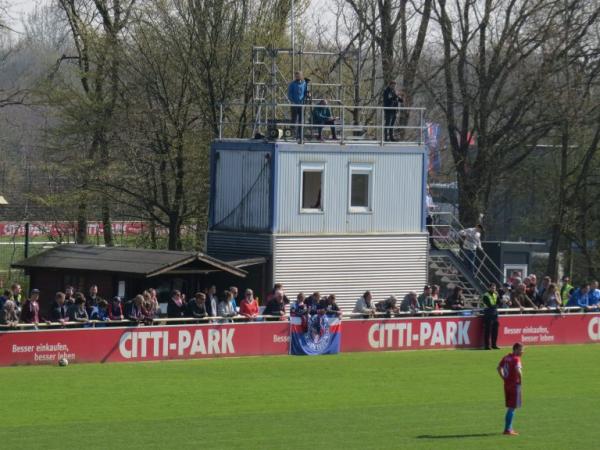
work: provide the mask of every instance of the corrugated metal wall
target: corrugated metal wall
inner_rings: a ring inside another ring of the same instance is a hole
[[[278,165],[276,203],[276,233],[332,233],[330,234],[393,232],[409,233],[422,231],[423,197],[423,155],[417,147],[413,153],[408,149],[403,152],[383,152],[379,147],[369,150],[346,152],[343,147],[332,147],[336,150],[331,152],[332,145],[324,145],[322,151],[277,151]],[[323,201],[324,209],[322,213],[300,213],[300,187],[301,167],[302,163],[324,163],[325,169],[323,192]],[[372,212],[368,214],[360,213],[348,212],[349,181],[349,164],[370,164],[373,168]]]
[[[274,281],[283,283],[285,291],[291,300],[299,291],[307,294],[318,290],[322,295],[335,293],[338,302],[345,312],[351,312],[357,299],[365,291],[370,289],[376,302],[394,294],[400,301],[409,290],[421,291],[427,280],[427,233],[418,234],[365,236],[305,236],[275,236],[274,247]]]
[[[273,236],[270,234],[226,232],[210,231],[207,236],[207,253],[212,256],[224,259],[261,256],[271,257]]]
[[[214,224],[212,228],[220,230],[253,231],[268,231],[270,226],[270,183],[271,175],[270,160],[266,156],[269,152],[267,147],[264,151],[224,148],[215,147],[219,157],[216,161],[214,204]]]

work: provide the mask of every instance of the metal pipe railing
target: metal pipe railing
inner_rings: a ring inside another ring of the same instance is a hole
[[[422,144],[424,133],[424,116],[425,108],[415,107],[398,108],[374,106],[346,105],[333,103],[327,105],[279,103],[262,102],[257,102],[254,114],[256,120],[251,128],[255,130],[260,129],[287,129],[292,128],[295,132],[300,134],[299,141],[304,144],[307,129],[327,128],[333,126],[341,130],[341,143],[347,140],[345,135],[349,131],[361,130],[365,136],[372,130],[375,134],[375,141],[384,146],[386,130],[402,130],[414,132],[414,138],[402,142]],[[312,114],[307,114],[307,108],[318,108],[327,107],[333,112],[338,112],[339,119],[333,124],[320,124],[312,123]],[[226,104],[220,104],[219,129],[219,139],[223,139],[228,125],[240,125],[238,120],[227,120],[226,115],[231,115],[233,106],[245,106],[238,101]],[[418,123],[414,124],[400,124],[392,126],[385,126],[385,110],[404,111],[416,118]],[[347,124],[346,108],[361,117],[365,117],[365,113],[369,112],[374,113],[374,122],[366,120],[362,123]],[[280,117],[286,117],[292,107],[301,109],[301,119],[299,123],[293,123],[289,120],[281,120]],[[263,119],[262,108],[271,111],[270,119]]]
[[[113,320],[107,321],[92,320],[85,322],[41,322],[37,324],[31,323],[20,323],[15,326],[0,325],[0,330],[9,331],[44,329],[96,328],[111,326],[135,326],[142,325],[155,326],[175,324],[225,324],[234,322],[243,323],[258,323],[284,319],[288,321],[290,314],[286,314],[282,316],[260,315],[253,319],[239,315],[231,317],[214,317],[194,318],[190,317],[174,318],[155,318],[150,321]],[[461,317],[467,315],[476,315],[483,312],[483,308],[464,308],[459,310],[449,309],[441,309],[389,312],[359,313],[343,313],[342,318],[348,320],[370,318],[380,319],[410,317],[447,316]],[[574,306],[575,307],[539,308],[498,308],[498,313],[502,315],[521,314],[549,314],[547,315],[578,313],[600,313],[599,307],[585,308]]]

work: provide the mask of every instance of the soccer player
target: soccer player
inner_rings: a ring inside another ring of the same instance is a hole
[[[505,403],[507,408],[505,419],[505,423],[504,434],[514,436],[519,434],[513,430],[512,425],[515,409],[521,407],[521,381],[522,375],[521,356],[523,353],[523,344],[516,342],[512,348],[512,352],[504,357],[500,362],[497,368],[498,373],[504,382]]]

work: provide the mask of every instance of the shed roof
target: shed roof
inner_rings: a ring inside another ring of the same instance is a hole
[[[159,250],[118,247],[104,247],[89,245],[82,245],[66,244],[55,247],[16,263],[11,267],[27,269],[37,268],[100,271],[101,272],[126,273],[148,278],[166,273],[183,266],[195,269],[199,272],[214,271],[218,270],[227,272],[240,277],[245,277],[248,273],[234,265],[198,252]]]

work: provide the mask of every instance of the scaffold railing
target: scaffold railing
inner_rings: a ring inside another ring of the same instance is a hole
[[[354,143],[409,145],[421,145],[425,143],[425,107],[389,107],[358,105],[346,105],[336,102],[327,105],[310,103],[302,104],[280,103],[275,104],[263,102],[258,105],[252,114],[247,104],[233,102],[220,104],[219,117],[218,139],[255,139],[293,141],[302,144],[306,143],[323,142],[338,144]],[[330,121],[324,121],[318,118],[319,110],[329,110]],[[292,122],[292,108],[296,109],[298,120]],[[335,130],[335,139],[331,136],[325,137],[331,129]],[[253,116],[254,121],[244,120]],[[395,116],[395,120],[391,121],[389,116]]]

